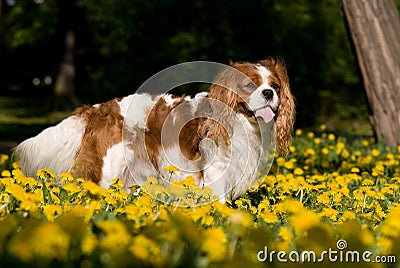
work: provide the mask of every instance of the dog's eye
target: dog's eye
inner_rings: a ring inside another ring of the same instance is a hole
[[[280,88],[279,84],[275,83],[272,83],[271,87],[276,90],[280,89]]]
[[[252,82],[250,82],[244,87],[248,87],[246,88],[253,90],[257,88],[256,84]]]

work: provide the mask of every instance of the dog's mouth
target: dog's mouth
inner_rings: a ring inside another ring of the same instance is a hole
[[[267,125],[275,116],[275,114],[271,107],[269,106],[262,107],[254,110],[254,111],[249,109],[246,105],[245,103],[241,102],[239,104],[240,106],[243,110],[246,115],[252,118],[261,118]]]
[[[267,125],[273,119],[275,115],[275,114],[270,106],[267,106],[256,110],[255,112],[255,116],[258,117],[262,118]]]

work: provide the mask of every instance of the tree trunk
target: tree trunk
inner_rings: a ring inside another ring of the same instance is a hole
[[[400,22],[399,15],[394,0],[338,0],[344,16],[344,20],[355,49],[370,109],[370,120],[377,139],[392,147],[400,145],[400,36]]]
[[[69,109],[74,108],[80,105],[80,102],[78,98],[75,93],[75,69],[74,56],[75,34],[73,31],[67,31],[65,39],[65,52],[63,61],[60,66],[60,68],[54,90],[55,95],[54,106],[54,110],[62,110],[66,108]]]

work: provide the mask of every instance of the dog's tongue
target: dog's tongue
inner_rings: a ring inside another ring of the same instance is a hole
[[[271,120],[272,120],[275,115],[271,108],[270,107],[267,107],[260,109],[255,112],[255,116],[257,117],[261,117],[267,125]]]

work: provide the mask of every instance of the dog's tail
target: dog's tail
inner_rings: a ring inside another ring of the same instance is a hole
[[[64,172],[71,172],[74,165],[76,154],[79,149],[84,132],[85,126],[77,116],[71,116],[58,124],[44,130],[36,136],[26,140],[17,146],[14,150],[14,156],[20,163],[20,168],[26,176],[34,177],[39,169],[46,168],[51,170],[57,175]]]

